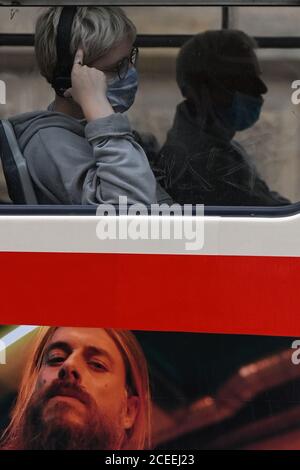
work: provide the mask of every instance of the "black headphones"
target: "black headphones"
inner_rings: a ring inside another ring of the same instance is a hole
[[[73,6],[66,6],[68,7],[63,7],[58,24],[56,41],[57,59],[56,67],[55,68],[52,82],[52,86],[58,95],[62,97],[66,90],[72,86],[71,81],[71,75],[74,59],[70,52],[71,36],[72,27],[77,8]]]

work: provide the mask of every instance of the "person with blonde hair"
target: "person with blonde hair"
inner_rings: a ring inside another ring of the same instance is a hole
[[[1,450],[137,450],[150,448],[151,442],[150,415],[150,395],[147,363],[141,348],[135,337],[130,331],[114,329],[54,327],[43,327],[38,335],[31,353],[28,358],[15,407],[12,412],[11,421],[2,438]]]
[[[133,104],[138,85],[138,77],[136,68],[138,49],[134,47],[136,28],[121,8],[90,6],[86,7],[51,7],[41,14],[36,22],[35,41],[36,58],[41,73],[55,90],[55,98],[46,111],[38,111],[15,116],[8,120],[13,126],[20,149],[25,158],[39,204],[118,204],[120,196],[126,196],[128,204],[141,203],[147,205],[157,202],[156,191],[156,182],[145,153],[135,137],[125,113]]]

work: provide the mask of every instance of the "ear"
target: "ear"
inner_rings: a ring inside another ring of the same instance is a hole
[[[137,396],[133,395],[134,396],[128,396],[127,394],[127,407],[125,411],[124,418],[124,428],[127,429],[131,429],[134,424],[135,420],[136,419],[139,407],[139,399]]]

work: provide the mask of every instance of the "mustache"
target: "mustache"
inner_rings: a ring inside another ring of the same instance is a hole
[[[92,400],[90,396],[81,386],[76,383],[71,382],[63,381],[59,379],[55,379],[45,392],[44,397],[44,401],[47,401],[56,396],[64,396],[71,397],[77,399],[82,403],[86,405],[90,405]]]

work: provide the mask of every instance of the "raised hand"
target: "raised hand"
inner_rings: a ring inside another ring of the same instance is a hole
[[[72,88],[68,89],[63,95],[67,98],[71,98],[82,108],[87,120],[93,120],[99,117],[104,117],[114,112],[106,96],[107,86],[106,77],[103,72],[93,67],[89,67],[83,64],[84,55],[83,50],[79,48],[75,56],[71,74]]]

